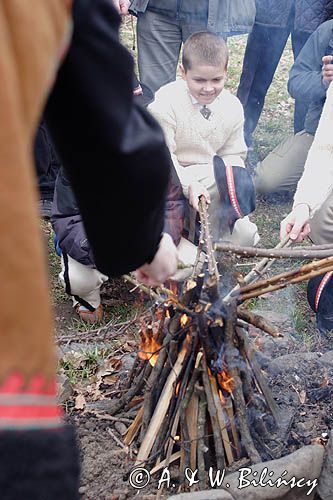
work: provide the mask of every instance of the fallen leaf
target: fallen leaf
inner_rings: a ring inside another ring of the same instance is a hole
[[[306,391],[305,390],[301,390],[299,394],[299,399],[301,404],[305,404],[307,398],[306,393]]]
[[[86,405],[86,401],[84,396],[82,395],[84,394],[79,394],[75,399],[75,409],[80,410],[84,409],[85,405]]]

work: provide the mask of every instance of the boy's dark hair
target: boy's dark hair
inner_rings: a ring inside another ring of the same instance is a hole
[[[228,49],[224,39],[215,34],[207,31],[201,31],[192,34],[185,43],[183,48],[182,63],[185,71],[191,69],[193,63],[199,63],[214,66],[222,66],[227,69],[228,61]]]

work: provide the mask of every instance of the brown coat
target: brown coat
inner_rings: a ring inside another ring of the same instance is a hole
[[[55,75],[58,60],[70,27],[70,0],[2,0],[0,6],[0,104],[1,116],[0,139],[0,232],[1,236],[0,255],[0,306],[1,324],[0,347],[0,381],[13,371],[18,371],[27,377],[37,373],[48,375],[54,374],[54,356],[52,344],[52,327],[45,255],[38,221],[36,183],[33,175],[32,142],[48,89]]]

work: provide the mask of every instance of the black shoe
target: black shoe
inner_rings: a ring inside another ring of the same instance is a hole
[[[316,321],[317,327],[320,333],[325,335],[329,333],[329,332],[333,332],[333,315],[331,314],[324,314],[320,312],[317,312],[316,317]]]
[[[39,208],[41,217],[48,220],[51,218],[51,215],[52,201],[47,199],[43,199],[39,201]]]

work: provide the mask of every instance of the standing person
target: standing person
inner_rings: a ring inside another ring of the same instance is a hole
[[[34,145],[34,156],[38,179],[38,183],[40,198],[39,205],[40,215],[46,219],[50,219],[51,215],[51,210],[56,180],[60,167],[60,163],[55,152],[50,136],[45,123],[41,122],[38,127]]]
[[[154,92],[164,85],[175,80],[180,51],[183,44],[192,33],[199,31],[207,30],[224,37],[251,32],[255,15],[255,0],[184,0],[180,2],[175,0],[131,0],[130,12],[134,13],[137,17],[138,63],[140,80]]]
[[[249,173],[243,168],[246,149],[243,133],[243,110],[239,100],[223,87],[227,76],[228,52],[225,40],[208,31],[193,33],[184,44],[181,69],[182,78],[168,84],[157,91],[154,102],[148,108],[160,123],[164,131],[174,167],[182,186],[184,196],[188,201],[187,205],[191,207],[188,218],[189,238],[194,243],[195,220],[200,196],[204,195],[210,203],[209,210],[212,234],[214,241],[220,238],[240,245],[252,245],[257,243],[259,239],[256,225],[251,222],[247,216],[254,208],[246,210],[245,205],[251,206],[251,195],[254,191]],[[220,187],[215,180],[214,165],[223,172],[221,184],[227,179],[229,189],[224,190],[225,194],[230,193],[233,198],[233,206],[238,206],[238,215],[234,220],[225,203],[224,207],[220,194]]]
[[[254,27],[248,38],[244,59],[242,73],[237,94],[243,105],[245,114],[245,139],[248,146],[252,146],[253,141],[252,135],[256,127],[264,105],[265,98],[289,36],[291,34],[292,47],[295,60],[311,33],[323,22],[332,17],[333,11],[333,0],[319,0],[311,2],[304,0],[256,0],[257,9]],[[303,130],[307,106],[297,99],[295,103],[294,128],[295,133]]]
[[[61,411],[56,402],[56,364],[45,255],[38,219],[36,183],[33,162],[33,142],[50,84],[54,80],[59,54],[63,54],[73,32],[69,51],[61,67],[47,106],[46,118],[63,165],[69,173],[96,258],[104,272],[115,275],[138,268],[139,277],[148,283],[162,281],[175,271],[176,265],[175,248],[163,237],[164,201],[169,175],[169,158],[161,130],[148,114],[133,103],[132,92],[133,61],[118,39],[119,17],[109,0],[73,0],[73,18],[70,0],[34,0],[34,8],[25,0],[2,0],[0,12],[0,107],[3,126],[0,135],[0,169],[1,173],[0,222],[2,241],[0,248],[0,308],[1,314],[0,357],[0,497],[7,500],[78,500],[78,458],[73,429],[63,423]]]

